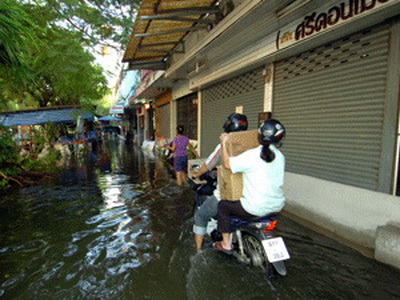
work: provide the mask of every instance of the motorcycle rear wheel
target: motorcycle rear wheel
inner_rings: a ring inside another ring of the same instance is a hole
[[[250,260],[252,266],[258,267],[262,269],[266,274],[268,278],[272,278],[276,277],[275,269],[273,268],[271,262],[270,264],[268,260],[265,252],[261,242],[258,238],[250,234],[243,235],[243,243],[244,251],[247,256]]]

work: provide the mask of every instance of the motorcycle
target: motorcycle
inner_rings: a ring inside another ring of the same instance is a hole
[[[190,186],[195,192],[194,212],[197,209],[202,205],[206,198],[206,196],[212,195],[214,190],[216,189],[217,183],[217,171],[218,170],[214,169],[212,170],[207,172],[203,174],[199,177],[199,179],[201,183],[196,183],[192,178],[188,178],[188,182]],[[193,165],[192,168],[197,169],[201,167],[198,165]]]
[[[276,236],[274,231],[278,223],[277,214],[272,214],[266,216],[250,220],[245,219],[235,216],[231,216],[231,227],[232,233],[230,237],[233,249],[230,253],[239,260],[237,261],[256,267],[261,268],[266,274],[268,278],[274,278],[278,275],[283,276],[287,276],[287,269],[284,261],[290,259],[290,256],[282,237]],[[204,173],[200,178],[204,182],[201,184],[195,184],[192,180],[191,184],[192,188],[195,192],[195,205],[194,209],[198,209],[204,201],[206,195],[210,195],[216,187],[217,181],[217,172],[215,170]],[[211,219],[208,224],[207,231],[213,243],[222,240],[222,236],[217,230],[217,220]]]

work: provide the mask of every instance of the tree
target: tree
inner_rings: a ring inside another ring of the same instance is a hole
[[[4,74],[0,74],[0,80],[2,80],[4,88],[0,93],[0,97],[8,101],[7,107],[12,110],[13,107],[20,108],[30,108],[63,105],[88,105],[92,101],[98,100],[104,96],[107,90],[106,81],[102,68],[94,63],[94,57],[80,45],[79,40],[74,33],[66,30],[55,28],[47,28],[38,33],[40,40],[37,44],[36,48],[28,54],[25,54],[26,68],[31,74],[28,81],[24,83],[7,80]]]
[[[54,11],[43,9],[36,5],[26,4],[22,7],[17,4],[8,4],[0,17],[0,22],[5,25],[14,24],[15,30],[11,30],[9,25],[2,38],[2,44],[9,45],[16,44],[17,46],[6,48],[7,52],[3,50],[3,59],[0,63],[0,89],[1,109],[6,110],[21,109],[60,105],[84,105],[89,106],[91,101],[95,101],[103,97],[107,92],[106,80],[101,67],[94,64],[94,56],[82,47],[81,34],[58,27],[54,23]],[[18,69],[23,69],[24,80],[16,80],[9,74],[16,74]],[[30,39],[26,39],[25,29],[29,34]],[[15,20],[24,20],[19,23]]]
[[[13,92],[19,86],[27,82],[32,75],[26,63],[29,50],[35,48],[35,28],[36,26],[32,20],[19,4],[14,1],[5,0],[0,3],[0,109],[4,109],[8,107],[5,95],[12,99],[15,96]]]
[[[0,1],[0,65],[3,69],[18,66],[23,64],[23,54],[27,52],[27,42],[32,39],[34,35],[33,29],[35,26],[30,17],[26,14],[18,3],[9,0]]]
[[[68,30],[78,32],[87,46],[102,45],[110,46],[119,49],[127,44],[132,27],[133,22],[141,0],[32,0],[35,6],[39,8],[41,12],[46,11],[46,16],[51,23]]]
[[[41,107],[53,105],[86,104],[93,104],[106,94],[106,82],[102,69],[94,64],[94,59],[88,50],[93,53],[93,49],[100,44],[110,46],[119,49],[127,43],[137,8],[140,0],[0,0],[0,109],[7,110]]]
[[[34,84],[28,87],[27,92],[36,100],[40,107],[60,105],[78,105],[85,99],[86,103],[91,100],[95,100],[101,98],[107,90],[105,78],[100,67],[94,64],[94,57],[88,51],[83,49],[78,40],[75,33],[66,30],[55,28],[50,28],[43,33],[42,40],[42,45],[37,53],[33,53],[30,66],[35,75]]]

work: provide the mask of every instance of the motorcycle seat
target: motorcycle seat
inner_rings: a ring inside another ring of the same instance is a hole
[[[244,219],[240,217],[236,216],[231,216],[231,220],[233,221],[237,221],[241,220],[242,221],[246,221],[250,223],[251,222],[268,222],[274,219],[277,215],[276,213],[272,213],[261,217],[257,217],[252,219]]]
[[[268,223],[275,220],[275,218],[277,214],[275,213],[273,213],[262,217],[258,217],[253,219],[244,219],[237,216],[231,216],[231,228],[234,230],[239,227],[253,223]]]

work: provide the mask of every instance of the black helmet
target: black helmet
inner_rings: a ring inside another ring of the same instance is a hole
[[[260,143],[263,144],[274,144],[278,143],[282,140],[285,135],[285,129],[283,125],[278,121],[273,119],[269,119],[269,120],[264,121],[261,125],[258,130],[260,135]]]
[[[228,133],[231,132],[242,131],[247,130],[248,126],[248,123],[247,118],[245,115],[237,113],[231,113],[227,118],[223,126],[224,132]]]

